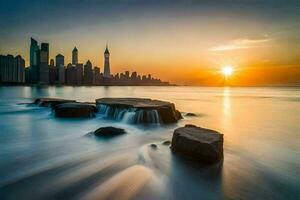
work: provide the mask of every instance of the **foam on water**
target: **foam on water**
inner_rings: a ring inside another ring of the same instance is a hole
[[[142,123],[151,124],[160,124],[160,117],[158,111],[154,109],[144,110],[133,108],[129,108],[123,107],[125,108],[119,107],[113,107],[108,105],[100,104],[101,105],[97,105],[99,114],[107,118],[127,123],[138,124],[144,124]]]

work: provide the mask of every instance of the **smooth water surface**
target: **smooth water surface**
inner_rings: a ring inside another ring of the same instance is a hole
[[[162,199],[300,199],[300,92],[300,88],[217,88],[195,87],[0,87],[0,199]],[[177,124],[165,126],[137,126],[106,119],[99,115],[91,119],[56,119],[49,108],[43,108],[22,103],[29,103],[38,97],[55,97],[73,99],[86,102],[94,102],[95,98],[108,97],[146,97],[174,102],[176,106],[182,113],[191,112],[196,113],[197,117],[186,117]],[[162,141],[171,140],[173,131],[177,127],[189,123],[223,132],[224,136],[224,162],[211,166],[202,166],[180,158],[172,153],[167,145],[162,145]],[[127,134],[109,139],[100,139],[86,134],[100,127],[109,125],[124,128]],[[158,144],[158,149],[149,147],[153,143]]]

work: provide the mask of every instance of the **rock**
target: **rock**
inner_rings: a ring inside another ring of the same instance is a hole
[[[198,116],[194,113],[186,113],[185,116],[190,117]]]
[[[161,144],[168,146],[171,144],[171,141],[167,141],[169,140],[165,141]]]
[[[161,123],[165,124],[178,122],[177,121],[182,118],[180,112],[175,109],[175,105],[172,103],[164,101],[156,100],[141,98],[102,98],[96,100],[96,104],[100,111],[101,112],[109,117],[114,119],[121,120],[128,116],[128,112],[130,115],[132,123]]]
[[[36,104],[42,107],[53,107],[60,104],[64,103],[77,102],[74,100],[61,99],[57,98],[37,98],[34,102],[34,104]]]
[[[155,144],[150,144],[150,147],[154,149],[158,148],[157,147],[157,145]]]
[[[223,135],[216,131],[199,127],[192,125],[186,125],[185,127],[177,128],[174,132],[172,139],[171,149],[175,152],[186,157],[199,161],[203,163],[213,163],[218,161],[223,158]]]
[[[76,102],[72,103],[65,103],[54,106],[53,109],[56,117],[69,118],[94,117],[97,110],[95,105],[88,104],[84,103],[79,103]]]
[[[97,136],[104,137],[111,137],[125,134],[127,132],[124,129],[112,127],[113,126],[108,126],[110,127],[102,127],[98,129],[95,132],[94,130],[94,134]]]

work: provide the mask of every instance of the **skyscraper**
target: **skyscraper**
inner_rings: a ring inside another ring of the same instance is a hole
[[[88,60],[84,67],[84,84],[91,85],[93,84],[93,77],[92,62],[91,64],[90,60]]]
[[[76,84],[78,85],[82,85],[83,81],[83,64],[79,64],[79,62],[76,66]]]
[[[25,64],[25,60],[19,55],[15,57],[11,55],[4,56],[0,55],[0,80],[1,82],[12,83],[19,83],[24,82],[24,76]]]
[[[75,46],[72,52],[72,65],[74,65],[78,64],[78,51],[76,47]]]
[[[38,43],[35,39],[31,38],[30,51],[30,63],[29,78],[30,82],[35,83],[37,83],[39,79],[39,73],[40,55],[40,50],[38,44]]]
[[[56,83],[57,79],[57,69],[55,65],[54,64],[54,59],[52,59],[50,60],[49,71],[49,83],[52,84]]]
[[[47,43],[43,43],[41,44],[40,57],[40,68],[39,66],[40,72],[39,82],[43,84],[48,84],[49,82],[49,44]]]
[[[62,65],[64,66],[64,56],[60,54],[56,55],[55,61],[57,69],[60,65]]]
[[[59,53],[56,57],[56,68],[58,72],[57,71],[58,77],[58,83],[63,84],[65,83],[65,73],[64,60],[64,56],[60,54]]]
[[[111,77],[110,70],[110,65],[109,61],[110,53],[108,49],[108,47],[106,44],[106,48],[104,54],[104,76],[105,78],[109,78]]]

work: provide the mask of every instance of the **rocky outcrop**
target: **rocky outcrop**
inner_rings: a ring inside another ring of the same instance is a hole
[[[56,117],[69,118],[81,118],[94,117],[97,110],[95,105],[83,103],[79,103],[75,102],[73,103],[65,103],[54,106],[53,109],[54,113]]]
[[[199,127],[192,125],[187,125],[184,127],[182,127],[175,130],[173,135],[172,142],[171,146],[172,150],[181,155],[204,163],[213,163],[218,161],[223,158],[223,135],[216,131]]]
[[[186,113],[185,116],[189,117],[193,117],[198,116],[194,113]]]
[[[110,126],[106,127],[102,127],[98,129],[95,132],[94,130],[94,135],[101,137],[112,137],[122,135],[126,133],[127,132],[123,129]]]
[[[56,106],[60,104],[73,102],[77,102],[74,100],[61,99],[57,98],[37,98],[34,102],[34,104],[36,104],[42,107],[52,107]]]
[[[98,108],[100,113],[105,115],[105,116],[113,119],[126,121],[130,123],[143,123],[147,124],[152,123],[160,123],[165,124],[177,122],[178,120],[182,118],[180,112],[175,109],[175,105],[172,103],[164,101],[156,100],[141,98],[102,98],[96,100],[96,104]]]

